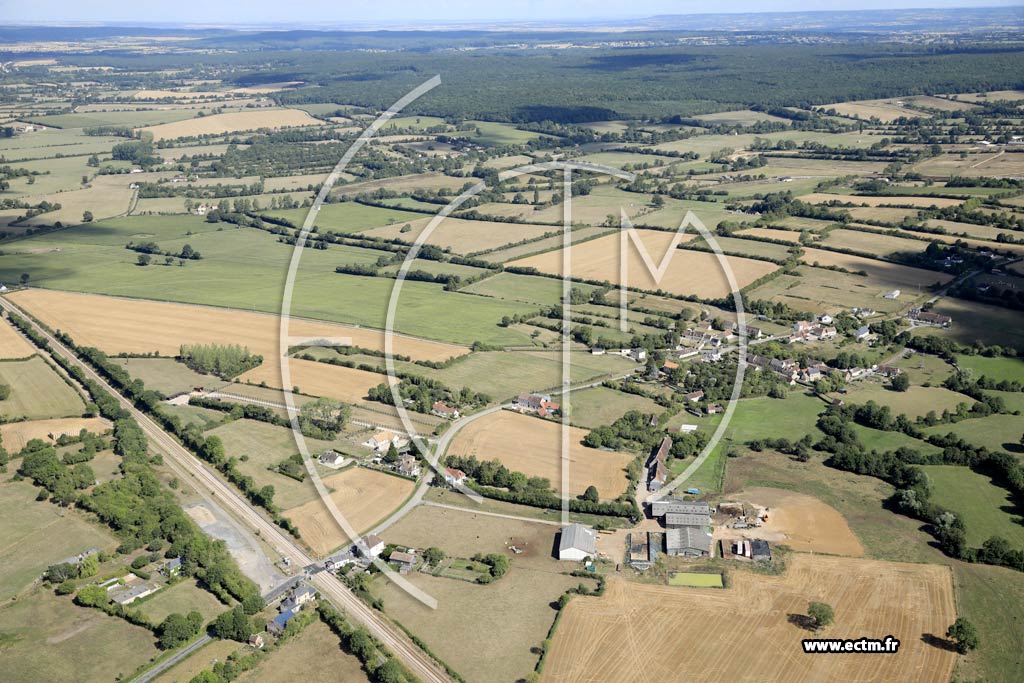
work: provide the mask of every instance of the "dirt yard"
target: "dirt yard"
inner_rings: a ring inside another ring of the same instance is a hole
[[[56,419],[36,420],[4,424],[0,428],[0,434],[3,438],[4,448],[11,453],[15,453],[21,450],[28,441],[37,438],[52,442],[58,437],[65,434],[76,435],[84,428],[93,433],[102,433],[111,428],[111,423],[103,418],[60,418]]]
[[[862,544],[839,512],[818,499],[808,495],[780,489],[758,487],[731,494],[729,500],[735,500],[770,509],[768,521],[760,527],[742,530],[729,529],[723,526],[715,527],[715,538],[759,538],[786,545],[794,550],[816,552],[854,557],[861,557],[865,554]]]
[[[671,587],[610,580],[605,595],[598,599],[576,598],[565,609],[546,660],[543,680],[550,683],[589,682],[599,679],[642,683],[670,681],[785,683],[792,681],[859,683],[886,681],[949,681],[957,655],[924,640],[931,636],[941,637],[956,617],[951,574],[948,567],[817,556],[795,555],[783,576],[769,576],[733,570],[730,589]],[[796,623],[814,599],[834,606],[836,622],[821,632],[822,638],[895,637],[901,642],[898,654],[805,656],[800,641],[813,635]]]
[[[0,359],[16,359],[28,357],[35,353],[35,348],[27,341],[5,320],[0,320]]]
[[[715,255],[710,253],[684,250],[675,251],[660,282],[651,275],[641,253],[630,240],[627,246],[627,286],[647,290],[661,289],[679,295],[690,294],[707,298],[722,297],[731,292],[726,277]],[[620,235],[615,234],[571,246],[571,276],[582,279],[620,283]],[[731,256],[727,258],[740,288],[776,269],[777,265],[767,262]],[[650,230],[636,230],[655,271],[663,259],[676,233]],[[563,251],[557,250],[513,261],[507,265],[522,267],[533,267],[545,273],[561,274]],[[682,243],[690,242],[698,235],[694,232],[683,234]]]
[[[337,474],[326,477],[322,481],[331,492],[331,498],[357,533],[365,532],[399,506],[412,492],[414,485],[412,481],[360,467],[354,467]],[[317,553],[327,553],[337,548],[349,540],[336,522],[324,503],[318,498],[298,507],[287,510],[283,513],[299,528],[303,541]]]
[[[561,473],[561,427],[559,423],[504,410],[472,422],[462,430],[452,442],[449,453],[457,455],[476,455],[479,460],[499,460],[510,469],[531,476],[547,477],[556,491],[560,491]],[[591,485],[596,486],[603,500],[614,499],[624,491],[627,483],[625,469],[632,459],[629,454],[603,451],[583,446],[581,442],[587,431],[573,426],[570,430],[570,477],[569,494],[580,495]]]

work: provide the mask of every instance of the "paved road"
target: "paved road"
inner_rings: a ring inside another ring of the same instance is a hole
[[[165,454],[165,463],[180,476],[215,496],[222,507],[236,516],[247,528],[281,553],[302,566],[312,565],[318,560],[310,555],[289,536],[255,509],[234,489],[216,475],[155,422],[136,408],[87,365],[44,330],[33,323],[37,330],[50,344],[50,354],[61,356],[82,369],[86,376],[99,384],[112,394],[139,424],[149,439],[150,447]],[[357,597],[335,576],[326,572],[319,572],[310,579],[310,583],[333,605],[346,613],[350,619],[365,626],[370,633],[379,640],[421,680],[427,683],[452,683],[448,673],[381,613],[374,610]],[[0,307],[24,317],[24,313],[4,297],[0,297]]]

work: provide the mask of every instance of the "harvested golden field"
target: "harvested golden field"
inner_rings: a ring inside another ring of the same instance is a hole
[[[933,206],[941,208],[960,205],[965,200],[937,197],[911,196],[874,196],[848,195],[824,193],[813,193],[799,197],[803,201],[810,203],[826,203],[832,201],[837,201],[873,207],[884,206],[907,206],[927,208]]]
[[[176,356],[182,343],[238,343],[263,356],[265,363],[277,353],[280,317],[275,315],[194,305],[129,299],[99,295],[33,289],[14,293],[11,299],[50,326],[68,333],[79,343],[95,346],[110,353],[124,352],[141,353],[157,351],[164,355]],[[380,330],[292,318],[289,329],[291,336],[307,338],[350,338],[353,346],[383,351],[384,333]],[[468,353],[468,348],[405,336],[395,335],[395,352],[419,360],[441,361]]]
[[[16,331],[6,319],[0,319],[0,359],[16,359],[28,357],[35,353],[35,348]]]
[[[448,453],[456,455],[474,455],[481,460],[499,460],[511,470],[548,479],[556,491],[561,491],[561,423],[503,410],[472,422],[464,428],[452,442]],[[633,456],[625,453],[609,452],[587,447],[580,443],[588,431],[570,426],[569,495],[581,495],[590,484],[596,486],[603,500],[614,499],[624,491],[627,483],[625,470]]]
[[[630,240],[627,245],[627,287],[648,290],[662,289],[674,294],[714,298],[725,296],[730,293],[729,285],[716,256],[712,253],[682,250],[678,250],[673,254],[663,277],[658,281],[651,275],[639,250]],[[620,235],[614,234],[575,245],[571,249],[571,276],[579,279],[605,281],[620,285]],[[727,258],[740,288],[778,268],[774,263],[731,256]],[[662,261],[676,233],[641,229],[636,231],[655,267]],[[544,273],[561,274],[563,251],[557,250],[513,261],[506,265],[535,268]],[[682,236],[682,243],[692,241],[698,234],[689,232]]]
[[[289,360],[291,387],[297,387],[301,393],[316,396],[324,396],[355,404],[366,396],[369,389],[383,383],[390,381],[387,375],[346,367],[293,358]],[[240,376],[239,381],[258,384],[264,382],[269,386],[283,389],[280,364],[273,362],[268,362],[265,357],[264,363]]]
[[[797,551],[806,552],[816,552],[854,557],[864,556],[864,547],[850,528],[845,518],[834,508],[812,496],[783,489],[757,487],[747,489],[732,495],[734,499],[768,508],[769,512],[768,520],[760,527],[740,531],[719,527],[716,531],[716,538],[733,538],[740,536],[747,538],[759,538],[784,544]]]
[[[697,680],[707,683],[788,683],[792,681],[859,683],[886,681],[949,681],[957,654],[924,641],[925,636],[941,637],[956,617],[951,573],[948,567],[820,556],[794,555],[781,577],[733,571],[728,589],[674,587],[610,580],[605,594],[599,598],[576,598],[565,608],[545,662],[543,681],[551,683],[588,682],[598,680],[643,682]],[[805,615],[809,601],[823,601],[835,607],[835,622],[820,633],[823,638],[880,638],[891,635],[901,641],[898,654],[805,655],[800,642],[813,634],[790,621],[790,615]]]
[[[440,222],[427,239],[425,243],[465,254],[494,249],[526,240],[539,238],[549,233],[560,233],[561,227],[458,219],[449,217]],[[396,239],[412,242],[424,231],[432,219],[428,217],[405,223],[375,228],[364,233],[377,238]],[[413,229],[404,233],[400,232],[407,223]]]
[[[953,279],[950,274],[915,268],[876,260],[864,257],[812,248],[805,248],[802,260],[811,265],[818,264],[822,266],[838,266],[853,272],[864,271],[869,279],[882,287],[893,285],[909,289],[919,286],[923,288],[937,282],[945,283]]]
[[[736,233],[737,235],[755,237],[776,240],[780,240],[795,244],[798,244],[801,233],[797,231],[787,230],[779,230],[767,228],[749,228]]]
[[[917,117],[930,118],[929,114],[901,106],[896,103],[904,101],[895,99],[888,99],[855,101],[823,105],[815,108],[821,111],[828,111],[833,110],[840,115],[854,118],[867,119],[875,118],[884,123],[888,123],[900,117]]]
[[[102,433],[111,428],[111,423],[103,418],[58,418],[54,419],[38,420],[10,423],[0,425],[0,435],[3,439],[3,447],[10,452],[15,453],[21,450],[27,442],[33,439],[41,439],[53,442],[62,435],[77,435],[83,428],[93,433]]]
[[[17,293],[13,300],[53,328],[67,332],[78,343],[97,347],[109,353],[127,352],[142,353],[157,351],[166,356],[177,356],[182,344],[193,343],[240,344],[263,357],[263,364],[240,377],[240,381],[265,382],[270,386],[281,388],[281,357],[279,353],[279,316],[182,304],[125,299],[96,295],[40,290],[29,290]],[[387,381],[387,376],[346,367],[291,359],[291,386],[298,386],[303,393],[327,396],[345,401],[357,401],[365,395],[368,388]],[[306,338],[349,338],[354,346],[383,350],[383,331],[302,320],[291,320],[291,335]],[[419,359],[441,360],[469,353],[467,348],[406,337],[395,337],[395,353]]]
[[[295,109],[267,109],[263,110],[218,114],[148,127],[141,129],[152,133],[155,141],[204,135],[213,135],[264,128],[274,129],[288,127],[322,125],[323,122],[311,116],[307,112]]]
[[[331,493],[331,498],[356,532],[362,535],[394,510],[412,493],[414,486],[412,481],[360,467],[353,467],[340,473],[324,478],[323,482]],[[332,551],[350,540],[338,525],[324,503],[318,498],[298,507],[287,510],[285,514],[299,529],[303,541],[315,552],[323,554]]]

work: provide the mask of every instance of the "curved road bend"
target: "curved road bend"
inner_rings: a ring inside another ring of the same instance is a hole
[[[4,297],[0,297],[0,307],[26,318],[50,344],[50,355],[58,354],[82,369],[87,376],[112,394],[140,425],[152,444],[166,455],[172,468],[191,477],[194,483],[208,490],[227,511],[233,514],[251,530],[283,554],[305,567],[318,561],[310,555],[282,530],[259,513],[237,492],[213,473],[196,457],[146,415],[137,409],[86,364]],[[362,625],[425,683],[451,683],[451,679],[443,668],[411,641],[409,637],[381,613],[374,610],[359,599],[335,576],[327,572],[317,572],[308,580],[321,595],[356,622]]]

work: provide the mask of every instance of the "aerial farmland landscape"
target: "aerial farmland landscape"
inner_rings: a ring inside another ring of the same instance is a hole
[[[301,11],[270,3],[176,3],[142,19],[115,3],[0,6],[0,682],[169,683],[661,683],[667,681],[742,683],[1024,683],[1024,8],[1011,2],[841,2],[825,11],[811,3],[729,2],[709,13],[672,2],[512,3],[428,7],[403,0],[339,7],[315,1]]]

